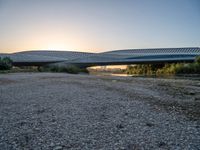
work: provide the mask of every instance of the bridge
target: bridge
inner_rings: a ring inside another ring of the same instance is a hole
[[[70,65],[74,65],[82,67],[98,66],[105,65],[119,65],[136,64],[159,63],[166,63],[189,62],[193,62],[197,56],[200,56],[200,47],[185,47],[183,48],[161,48],[139,49],[135,49],[117,50],[98,53],[74,52],[76,51],[45,51],[47,50],[39,51],[26,51],[9,54],[0,54],[0,57],[10,57],[13,61],[13,66],[41,66],[53,64]]]

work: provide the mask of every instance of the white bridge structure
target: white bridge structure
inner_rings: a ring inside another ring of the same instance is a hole
[[[110,51],[99,53],[91,53],[71,51],[48,51],[44,50],[40,51],[41,50],[35,51],[26,51],[9,54],[1,54],[0,52],[0,57],[10,57],[13,61],[13,66],[41,66],[54,64],[71,65],[75,65],[81,67],[99,66],[106,65],[121,65],[136,64],[165,63],[188,62],[193,62],[197,56],[200,56],[200,47],[186,47],[184,48],[161,48],[139,49],[134,49],[118,50]]]

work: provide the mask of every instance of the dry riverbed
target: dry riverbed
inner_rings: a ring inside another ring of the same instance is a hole
[[[164,79],[142,78],[101,76],[77,75],[49,73],[13,73],[11,74],[4,74],[0,75],[0,149],[4,150],[25,149],[51,149],[55,150],[68,149],[132,149],[192,149],[196,150],[200,149],[200,81],[181,79]]]

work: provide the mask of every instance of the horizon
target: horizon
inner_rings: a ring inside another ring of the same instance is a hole
[[[109,0],[95,1],[89,0],[83,1],[79,0],[75,1],[54,0],[42,1],[37,0],[33,1],[29,0],[20,0],[16,1],[8,0],[0,0],[0,53],[11,53],[25,51],[36,51],[40,50],[57,51],[68,51],[89,52],[96,53],[117,50],[135,49],[168,48],[200,47],[200,32],[199,28],[200,20],[200,8],[199,10],[200,1],[196,0],[172,0],[166,1],[154,0],[150,1],[146,0],[140,1],[137,0],[133,1],[129,0],[123,1]]]

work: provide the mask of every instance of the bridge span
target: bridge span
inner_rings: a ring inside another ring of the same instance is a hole
[[[13,61],[13,66],[41,66],[54,64],[58,64],[67,65],[71,64],[84,67],[106,65],[118,65],[135,64],[158,63],[165,63],[188,62],[193,62],[197,56],[200,56],[200,47],[185,47],[183,48],[161,48],[139,49],[134,49],[118,50],[110,51],[99,53],[91,53],[71,51],[48,51],[44,50],[30,51],[26,51],[9,54],[0,54],[0,57],[10,57]]]

